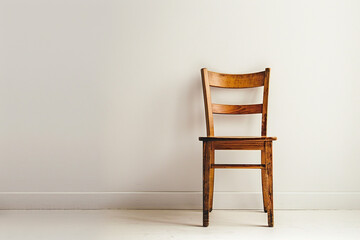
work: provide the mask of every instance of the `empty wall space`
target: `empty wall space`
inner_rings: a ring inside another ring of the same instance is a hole
[[[274,175],[275,209],[360,209],[360,150],[358,140],[360,133],[359,81],[360,51],[360,1],[310,1],[182,0],[125,1],[97,0],[48,1],[42,0],[1,0],[0,5],[0,209],[57,209],[140,208],[201,209],[202,183],[202,146],[197,137],[206,135],[200,71],[203,66],[214,72],[241,73],[261,71],[267,67],[271,67],[269,102],[268,135],[279,137],[274,144]],[[259,170],[217,170],[215,186],[215,208],[261,208],[262,204]],[[215,135],[259,135],[261,125],[259,116],[215,116]],[[217,89],[213,92],[216,103],[257,103],[261,101],[261,89],[253,89],[247,92]],[[249,151],[217,151],[216,155],[218,163],[257,163],[261,153]]]

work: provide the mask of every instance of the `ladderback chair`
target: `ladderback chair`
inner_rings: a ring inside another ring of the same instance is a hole
[[[273,203],[273,184],[272,149],[272,143],[277,137],[267,137],[267,124],[268,102],[269,85],[270,69],[268,68],[261,72],[246,74],[226,74],[213,72],[209,71],[205,68],[201,69],[205,109],[207,136],[198,138],[203,142],[203,227],[209,226],[209,212],[211,212],[213,207],[214,185],[214,171],[216,168],[231,169],[235,168],[242,169],[261,169],[262,187],[264,210],[267,214],[268,218],[268,226],[272,228],[274,224]],[[214,127],[213,114],[262,114],[261,135],[257,137],[231,136],[214,136]],[[263,104],[241,105],[228,105],[212,103],[211,96],[211,87],[226,88],[248,88],[263,87]],[[261,150],[261,164],[215,164],[215,150]]]

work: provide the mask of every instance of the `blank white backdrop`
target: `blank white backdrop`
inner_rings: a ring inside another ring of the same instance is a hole
[[[236,73],[260,71],[271,66],[268,135],[279,137],[274,146],[275,208],[360,208],[360,151],[358,139],[360,135],[359,80],[360,52],[360,2],[355,0],[341,1],[267,1],[212,1],[188,0],[184,1],[154,0],[117,1],[85,0],[52,1],[38,0],[0,0],[0,208],[200,208],[202,184],[202,147],[197,138],[206,134],[200,75],[200,68],[205,67],[213,71]],[[220,170],[216,173],[215,208],[261,208],[260,173],[255,170]],[[216,135],[258,135],[260,131],[260,116],[240,117],[227,116],[215,119]],[[261,101],[260,88],[244,93],[250,102],[239,96],[243,90],[215,90],[214,102],[255,103]],[[216,152],[218,162],[259,162],[259,152]],[[234,101],[224,95],[229,92]]]

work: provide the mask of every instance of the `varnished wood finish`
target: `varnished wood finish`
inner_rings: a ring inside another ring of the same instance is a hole
[[[265,169],[265,164],[213,164],[212,163],[211,168],[231,168],[250,169]]]
[[[212,112],[216,114],[257,114],[262,113],[262,104],[246,105],[230,105],[216,104],[212,104]]]
[[[215,150],[263,150],[264,148],[264,141],[234,141],[232,140],[226,141],[221,140],[223,141],[213,141],[213,146]]]
[[[202,78],[203,92],[205,107],[206,124],[207,128],[207,136],[214,136],[214,126],[212,110],[212,105],[210,91],[210,87],[209,82],[208,73],[207,69],[201,69]]]
[[[273,204],[273,170],[272,151],[272,142],[266,142],[265,145],[266,163],[267,179],[268,183],[267,194],[268,195],[267,200],[267,206],[268,222],[268,226],[273,228],[274,224]]]
[[[211,155],[210,157],[211,151],[211,147],[212,143],[210,142],[203,142],[203,226],[206,227],[209,225],[209,202],[209,192],[210,184],[209,186],[210,172],[210,162]]]
[[[209,195],[210,206],[209,207],[211,212],[213,208],[213,200],[214,186],[215,170],[213,166],[215,157],[215,152],[213,148],[212,149],[210,153],[210,171]]]
[[[215,136],[210,136],[208,137],[199,137],[199,140],[202,141],[241,141],[252,141],[250,142],[257,141],[273,141],[278,139],[275,137],[271,137],[261,136],[257,137],[253,136]]]
[[[269,85],[270,69],[266,67],[265,71],[264,88],[263,97],[262,122],[262,129],[261,134],[262,136],[266,136],[267,134],[267,115],[268,103]]]
[[[253,73],[249,74],[227,74],[212,72],[208,71],[209,82],[210,86],[214,87],[227,88],[248,88],[259,87],[264,85],[264,72]]]
[[[268,67],[262,72],[247,74],[227,74],[211,72],[206,69],[201,69],[203,88],[207,133],[207,137],[200,137],[199,140],[203,142],[203,226],[208,226],[209,222],[209,212],[211,212],[213,207],[214,183],[214,170],[219,168],[226,169],[261,169],[264,211],[268,214],[268,227],[274,226],[273,201],[272,141],[276,141],[276,137],[267,137],[267,123],[269,84],[270,69]],[[262,113],[261,136],[256,137],[252,136],[248,137],[244,136],[214,136],[214,127],[213,114],[258,114]],[[232,105],[214,104],[211,100],[211,93],[210,87],[234,88],[241,88],[262,87],[264,88],[262,104],[244,105]],[[215,150],[261,150],[261,164],[215,164]]]
[[[267,192],[268,186],[268,177],[266,168],[261,170],[262,189],[263,202],[264,212],[267,212],[268,202],[268,196]],[[261,150],[261,164],[265,165],[266,167],[266,160],[265,149],[263,150]]]

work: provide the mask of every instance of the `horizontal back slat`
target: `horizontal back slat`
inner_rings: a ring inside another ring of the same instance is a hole
[[[232,105],[216,104],[212,104],[212,112],[216,114],[255,114],[262,113],[262,109],[263,105],[262,104],[246,105]]]
[[[259,87],[264,85],[265,73],[266,72],[262,72],[247,74],[225,74],[213,72],[208,71],[209,83],[209,85],[213,87],[228,88],[246,88]]]

